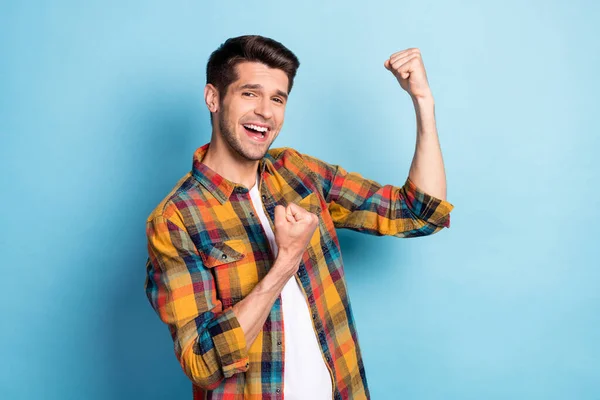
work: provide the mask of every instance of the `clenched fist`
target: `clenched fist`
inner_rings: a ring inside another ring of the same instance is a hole
[[[319,221],[318,216],[310,212],[295,204],[291,203],[286,207],[279,205],[275,207],[275,238],[279,255],[283,255],[291,260],[299,262],[308,244],[314,233]]]
[[[419,48],[411,48],[392,54],[384,63],[384,67],[392,72],[403,89],[407,91],[412,98],[423,98],[432,97],[431,91],[429,86],[425,69]]]

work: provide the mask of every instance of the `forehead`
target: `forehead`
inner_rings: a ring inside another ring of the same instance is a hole
[[[246,84],[260,84],[267,90],[278,90],[287,93],[288,89],[288,78],[285,72],[279,69],[271,68],[259,62],[249,62],[245,61],[235,66],[238,79],[231,84],[234,89]]]

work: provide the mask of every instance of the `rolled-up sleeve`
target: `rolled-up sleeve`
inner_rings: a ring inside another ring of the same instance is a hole
[[[374,235],[386,235],[400,237],[413,237],[431,235],[450,225],[450,213],[454,206],[447,201],[435,197],[423,191],[408,176],[402,186],[384,185],[366,178],[356,172],[349,172],[340,166],[331,164],[305,154],[299,154],[305,164],[311,171],[326,201],[336,228],[346,228]]]
[[[212,272],[203,263],[200,255],[182,223],[175,218],[169,219],[162,216],[153,216],[147,221],[146,229],[149,256],[146,265],[147,272],[145,288],[148,299],[162,321],[167,324],[174,342],[175,353],[186,375],[198,386],[210,390],[218,386],[221,381],[237,373],[247,371],[249,360],[244,333],[231,307],[224,310],[218,297]]]

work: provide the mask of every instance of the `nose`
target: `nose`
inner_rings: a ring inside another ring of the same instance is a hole
[[[256,114],[261,116],[266,119],[271,119],[273,114],[272,110],[272,106],[269,98],[265,96],[263,96],[257,103],[254,111],[255,113]]]

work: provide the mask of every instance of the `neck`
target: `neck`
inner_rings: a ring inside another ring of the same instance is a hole
[[[201,163],[206,165],[211,169],[228,180],[235,183],[243,185],[250,189],[256,184],[256,176],[259,164],[259,161],[252,161],[244,158],[222,141],[217,139],[217,135],[213,135],[209,147]]]

